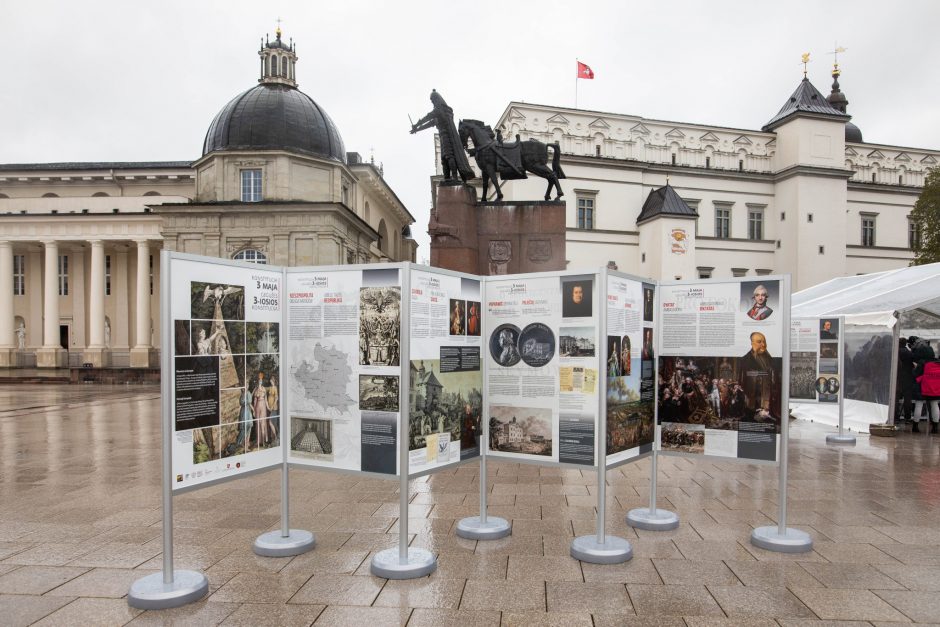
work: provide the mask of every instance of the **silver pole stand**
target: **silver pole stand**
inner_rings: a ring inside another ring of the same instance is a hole
[[[778,526],[766,526],[755,528],[750,538],[753,545],[766,550],[785,553],[799,553],[811,551],[813,547],[813,540],[806,532],[786,527],[787,499],[789,409],[789,373],[790,299],[790,278],[788,274],[781,280],[781,309],[783,313],[783,328],[787,338],[783,352],[782,392],[781,405],[781,429],[779,479],[779,519]]]
[[[173,425],[172,405],[171,401],[174,382],[171,353],[173,326],[170,305],[170,252],[165,250],[161,252],[161,381],[162,457],[162,497],[163,563],[162,572],[157,572],[134,581],[129,590],[127,599],[130,606],[141,609],[165,609],[177,607],[199,600],[209,592],[208,580],[201,572],[173,569],[173,512],[171,482],[172,478],[172,468],[171,453]]]
[[[845,327],[845,318],[840,316],[839,321],[840,326],[839,337],[840,339],[838,348],[839,352],[838,365],[840,376],[840,383],[838,409],[839,411],[839,432],[836,434],[828,434],[826,438],[827,444],[835,444],[856,445],[856,436],[844,432],[844,393],[845,387],[844,356],[845,343],[844,339]]]
[[[371,561],[371,573],[376,576],[388,579],[412,579],[427,576],[437,569],[437,557],[427,549],[409,547],[408,529],[409,515],[409,451],[408,442],[410,411],[409,399],[410,379],[410,325],[402,335],[401,348],[400,420],[399,429],[399,468],[400,482],[399,545],[397,549],[388,549],[378,552]],[[401,320],[410,320],[410,263],[401,265],[402,279]]]
[[[280,438],[283,452],[281,486],[281,529],[264,533],[258,536],[253,545],[253,550],[258,556],[275,557],[282,557],[298,555],[312,550],[315,546],[315,537],[313,533],[305,530],[291,529],[289,525],[289,476],[288,449],[291,440],[287,436],[290,427],[287,408],[289,407],[289,386],[283,386],[280,401]],[[282,335],[287,333],[288,325],[288,309],[283,308],[280,328]],[[287,278],[287,270],[282,268],[282,290],[286,290]],[[285,357],[281,349],[280,360],[283,365]],[[284,344],[279,343],[279,349]]]
[[[625,522],[634,528],[657,531],[666,531],[678,528],[679,524],[679,518],[677,514],[671,511],[657,508],[657,494],[658,452],[654,446],[651,456],[650,504],[648,508],[636,508],[629,511]]]
[[[511,524],[504,518],[492,516],[487,517],[487,494],[488,490],[486,468],[486,456],[483,449],[484,439],[488,437],[488,427],[484,429],[484,435],[481,439],[480,448],[480,515],[464,518],[457,522],[456,533],[461,538],[480,540],[494,540],[503,538],[511,534]],[[482,415],[481,422],[486,422]]]
[[[281,496],[281,529],[264,533],[258,536],[253,545],[254,552],[259,556],[274,557],[282,557],[298,555],[311,550],[315,547],[315,535],[309,531],[289,528],[289,467],[285,458],[282,467]],[[288,442],[284,436],[285,430],[281,430],[281,440],[284,447],[284,454],[286,459]],[[286,419],[282,411],[282,427]]]
[[[606,536],[606,438],[607,422],[606,401],[607,377],[602,375],[598,391],[598,421],[596,454],[598,495],[596,535],[575,537],[570,546],[570,556],[581,561],[596,564],[615,564],[629,561],[633,556],[632,546],[628,540],[615,536]],[[595,292],[599,294],[598,323],[602,339],[606,337],[607,273],[605,269],[597,275],[602,283]],[[598,362],[599,372],[605,372],[604,365]],[[605,353],[598,353],[600,361]]]

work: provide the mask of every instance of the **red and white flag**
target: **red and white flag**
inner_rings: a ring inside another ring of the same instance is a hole
[[[594,73],[592,69],[587,65],[579,61],[577,63],[577,78],[582,79],[594,79]]]

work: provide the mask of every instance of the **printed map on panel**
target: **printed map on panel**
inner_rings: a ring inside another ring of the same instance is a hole
[[[348,412],[357,402],[346,393],[352,377],[349,354],[334,347],[324,346],[318,343],[313,348],[312,353],[308,350],[302,351],[298,362],[291,375],[295,390],[301,393],[294,404],[298,409],[309,409],[326,413],[330,408],[340,413]]]

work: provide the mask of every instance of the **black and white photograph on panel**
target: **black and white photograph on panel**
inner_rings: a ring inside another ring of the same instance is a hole
[[[590,357],[595,357],[595,327],[562,327],[559,331],[559,356],[565,358]]]
[[[246,347],[245,352],[250,353],[277,353],[279,350],[279,324],[275,322],[248,322],[246,325]]]
[[[593,277],[563,277],[561,281],[562,297],[562,317],[567,318],[575,318],[592,317],[593,313],[592,305],[593,301]]]
[[[522,361],[531,367],[536,368],[547,365],[554,358],[556,350],[556,341],[555,336],[550,327],[543,323],[531,323],[522,330],[519,337],[518,346]]]
[[[191,339],[190,320],[174,320],[174,347],[175,355],[180,356],[191,355],[191,347],[190,345]]]
[[[501,366],[506,367],[511,367],[517,364],[521,358],[518,346],[519,337],[521,332],[518,326],[508,323],[498,326],[492,333],[489,340],[489,347],[490,353],[495,362]]]
[[[796,352],[791,352],[790,363],[790,399],[815,399],[814,387],[816,374],[816,365],[817,355],[815,352],[801,351]]]
[[[553,421],[552,410],[547,408],[533,408],[491,405],[489,415],[489,446],[490,450],[535,456],[553,456]]]
[[[661,440],[662,450],[688,453],[703,454],[705,447],[705,429],[704,425],[676,423],[661,423]]]
[[[819,347],[821,359],[838,359],[838,352],[839,342],[820,342]]]
[[[223,320],[245,320],[244,286],[228,284],[197,282],[193,281],[191,285],[191,319]]]
[[[409,451],[425,448],[429,435],[447,433],[451,442],[461,441],[461,449],[477,446],[476,438],[480,435],[480,420],[482,409],[481,375],[479,369],[472,371],[441,371],[440,360],[411,360],[409,397],[410,401],[409,436]]]
[[[748,318],[757,321],[765,320],[771,317],[779,306],[779,281],[773,280],[764,282],[758,281],[745,281],[740,283],[740,310],[745,312]]]
[[[319,418],[311,418],[291,416],[291,450],[297,457],[325,461],[333,461],[333,425],[332,420]]]
[[[361,411],[399,412],[399,377],[388,375],[359,375],[359,405]]]
[[[360,326],[359,331],[360,365],[385,366],[398,366],[400,362],[400,305],[401,297],[400,288],[396,285],[360,287]],[[364,283],[368,274],[392,272],[397,281],[398,270],[387,271],[363,271]]]

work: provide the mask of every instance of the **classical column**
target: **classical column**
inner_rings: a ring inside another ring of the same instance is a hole
[[[103,240],[90,240],[91,256],[89,302],[89,326],[88,345],[83,354],[83,363],[90,363],[97,368],[110,366],[109,352],[105,344],[105,313],[104,309],[105,297],[105,265],[104,244]]]
[[[8,241],[0,241],[0,367],[11,367],[15,365],[14,360],[15,340],[13,294],[13,260],[12,243]]]
[[[60,334],[58,272],[58,264],[59,258],[57,241],[43,241],[45,254],[43,296],[43,345],[37,352],[37,366],[47,368],[62,368],[67,367],[68,352],[60,344]]]
[[[135,319],[135,344],[130,353],[130,363],[131,367],[145,368],[150,367],[155,354],[151,342],[150,324],[151,318],[150,306],[149,261],[150,253],[149,242],[145,240],[137,240],[136,306]]]

